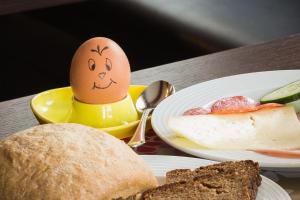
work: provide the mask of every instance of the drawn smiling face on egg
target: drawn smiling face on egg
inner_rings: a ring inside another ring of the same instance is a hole
[[[101,104],[112,103],[121,100],[126,97],[130,81],[130,66],[127,57],[122,49],[113,41],[107,38],[97,37],[89,40],[82,44],[77,50],[72,60],[70,74],[70,83],[76,99],[85,103],[94,104]]]

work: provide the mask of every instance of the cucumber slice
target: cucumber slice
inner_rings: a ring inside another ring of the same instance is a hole
[[[297,100],[300,99],[300,80],[297,81],[292,83],[291,83],[268,94],[261,98],[260,101],[262,103],[281,103],[283,104],[292,102]]]
[[[293,106],[295,110],[296,113],[299,113],[300,111],[300,99],[286,104],[287,105]]]

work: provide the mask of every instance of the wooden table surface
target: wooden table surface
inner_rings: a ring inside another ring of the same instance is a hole
[[[167,80],[174,84],[177,90],[205,81],[226,76],[244,73],[269,70],[292,69],[300,69],[300,35],[295,35],[289,37],[257,45],[243,47],[222,52],[194,58],[138,71],[132,73],[132,84],[148,84],[156,80]],[[38,123],[31,111],[29,103],[33,96],[29,96],[3,102],[0,103],[0,139],[17,131],[25,129],[38,124]],[[300,199],[300,178],[291,177],[284,180],[281,184],[286,190],[290,192],[293,199]]]

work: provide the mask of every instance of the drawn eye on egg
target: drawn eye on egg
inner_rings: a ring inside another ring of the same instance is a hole
[[[108,58],[106,58],[105,65],[105,66],[107,70],[107,71],[111,71],[112,69],[112,63],[110,59]]]
[[[88,66],[91,71],[94,71],[96,67],[96,64],[94,59],[90,58],[88,61]]]

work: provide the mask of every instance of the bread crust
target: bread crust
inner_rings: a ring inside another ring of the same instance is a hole
[[[135,193],[157,186],[157,181],[149,168],[142,159],[129,148],[124,142],[96,129],[76,124],[61,123],[63,124],[50,124],[38,126],[16,133],[0,141],[0,195],[2,200],[7,200],[58,199],[95,199],[99,200],[110,199],[122,196],[126,197]]]

